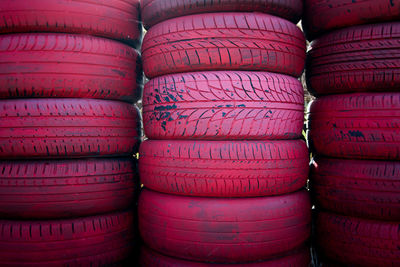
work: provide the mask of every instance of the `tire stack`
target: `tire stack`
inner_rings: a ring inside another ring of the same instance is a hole
[[[140,97],[143,80],[139,53],[132,47],[139,45],[141,38],[141,24],[139,20],[139,1],[107,0],[94,1],[62,0],[5,0],[0,2],[0,188],[0,252],[1,266],[109,266],[120,263],[131,255],[137,238],[134,227],[134,215],[131,209],[138,187],[136,168],[132,155],[137,152],[141,135],[139,112],[133,104]]]
[[[337,262],[339,266],[400,266],[400,92],[400,1],[377,1],[373,0],[355,1],[339,0],[335,1],[323,0],[306,0],[305,5],[304,31],[312,42],[306,70],[308,88],[319,98],[310,105],[309,122],[309,136],[310,146],[316,155],[312,169],[311,179],[313,191],[319,213],[316,226],[318,248],[326,264]]]
[[[304,188],[307,180],[309,158],[305,142],[300,139],[304,121],[304,92],[299,79],[305,63],[305,39],[302,32],[293,22],[298,22],[302,9],[302,1],[271,1],[227,0],[220,1],[186,0],[180,1],[148,0],[142,2],[143,22],[149,29],[144,39],[142,49],[144,73],[151,80],[144,86],[143,101],[143,117],[145,133],[149,140],[144,141],[140,148],[139,171],[144,188],[139,199],[139,229],[145,244],[141,256],[141,266],[294,266],[310,266],[310,253],[305,244],[310,234],[311,206],[308,194]]]

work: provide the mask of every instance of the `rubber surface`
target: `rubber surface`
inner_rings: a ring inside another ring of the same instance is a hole
[[[280,196],[252,198],[224,198],[184,197],[159,193],[145,189],[141,193],[139,203],[139,229],[145,243],[149,247],[166,255],[183,259],[198,261],[226,263],[248,262],[275,258],[302,245],[308,238],[310,234],[311,212],[311,206],[308,193],[304,191]]]
[[[327,257],[345,263],[349,266],[361,266],[365,267],[380,266],[400,266],[400,251],[398,248],[400,245],[400,226],[398,222],[387,222],[354,218],[352,217],[341,216],[328,213],[320,213],[317,222],[317,236],[320,248]]]
[[[0,161],[0,217],[14,219],[42,219],[75,217],[93,215],[127,209],[133,202],[137,187],[134,162],[127,158],[118,158],[114,159],[95,159],[43,161]]]
[[[308,169],[309,155],[305,142],[301,140],[285,141],[175,141],[147,140],[141,144],[139,164],[141,181],[146,187],[156,191],[172,194],[217,197],[243,197],[277,195],[296,191],[305,186],[308,176]]]
[[[305,38],[302,32],[295,24],[280,18],[265,14],[257,13],[241,13],[230,12],[226,13],[208,13],[175,18],[158,24],[151,28],[147,33],[143,42],[142,51],[144,71],[147,77],[152,78],[166,74],[196,71],[219,70],[243,70],[276,72],[299,77],[303,71],[305,60]]]
[[[378,92],[397,91],[400,86],[400,22],[393,22],[389,23],[352,27],[337,31],[325,35],[311,43],[312,48],[308,54],[308,59],[306,75],[309,90],[315,95],[321,95],[354,92],[367,92],[365,91]]]
[[[0,257],[2,260],[2,266],[46,266],[108,266],[116,263],[128,257],[134,246],[133,215],[129,212],[123,212],[90,217],[66,220],[42,221],[14,221],[0,220]]]
[[[81,157],[85,156],[130,155],[135,152],[140,139],[140,120],[137,108],[129,104],[115,101],[80,99],[23,99],[19,100],[0,100],[0,159],[33,157],[50,158]]]
[[[345,215],[364,218],[370,218],[379,220],[400,221],[400,162],[391,161],[346,160],[321,158],[316,160],[313,166],[310,178],[318,205],[324,209]]]
[[[303,28],[309,41],[317,36],[338,28],[343,28],[356,25],[367,24],[386,21],[398,21],[400,18],[400,0],[394,0],[382,1],[380,0],[305,0],[304,5]]]
[[[327,260],[328,261],[325,261],[320,263],[321,265],[321,267],[340,267],[347,266],[343,263],[339,263]]]
[[[143,80],[140,57],[135,49],[113,40],[83,35],[35,33],[33,34],[22,34],[0,35],[0,98],[66,97],[115,99],[135,102],[141,95]]]
[[[142,18],[146,27],[148,28],[165,20],[192,14],[196,14],[214,12],[240,11],[243,12],[262,12],[282,17],[296,23],[298,22],[302,14],[303,6],[303,2],[296,0],[255,0],[221,0],[217,1],[209,0],[156,0],[143,0],[141,3]]]
[[[293,139],[300,138],[303,127],[304,115],[304,91],[302,85],[297,79],[284,75],[264,72],[219,71],[215,72],[204,72],[177,74],[158,77],[153,79],[145,85],[143,97],[143,118],[146,135],[151,139],[206,139],[210,140],[221,139]]]
[[[400,160],[400,93],[364,93],[360,94],[337,95],[322,97],[313,102],[310,109],[309,122],[309,133],[310,147],[318,154],[331,157],[361,159]]]
[[[308,267],[311,261],[309,248],[303,248],[298,251],[294,251],[283,257],[267,261],[251,263],[237,264],[213,264],[196,262],[183,260],[162,255],[144,246],[143,246],[141,250],[141,266],[152,267],[205,267],[210,266],[233,267]]]
[[[134,45],[138,45],[142,30],[139,15],[139,0],[59,0],[55,1],[51,0],[30,0],[29,5],[27,5],[25,0],[2,0],[0,4],[0,33],[45,32],[75,33],[92,35],[105,37],[124,41]]]

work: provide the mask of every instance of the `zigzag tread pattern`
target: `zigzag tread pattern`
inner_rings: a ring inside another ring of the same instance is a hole
[[[225,139],[294,139],[300,136],[303,123],[303,112],[304,94],[301,84],[297,79],[284,75],[262,72],[224,72],[208,72],[167,75],[152,79],[145,87],[143,97],[143,118],[146,135],[152,139]]]

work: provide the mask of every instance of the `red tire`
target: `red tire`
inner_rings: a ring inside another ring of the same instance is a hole
[[[140,137],[140,120],[137,108],[129,104],[115,101],[80,99],[23,99],[19,100],[0,100],[0,158],[24,158],[28,157],[57,158],[91,156],[122,155],[132,155],[136,150]]]
[[[400,22],[392,22],[383,24],[367,25],[348,28],[325,35],[312,43],[312,48],[309,52],[309,56],[308,65],[306,73],[309,90],[316,95],[335,94],[353,92],[363,92],[367,91],[376,92],[397,91],[400,86]]]
[[[182,141],[169,141],[147,140],[140,146],[140,157],[139,164],[141,181],[146,187],[156,191],[172,194],[217,197],[242,197],[278,195],[296,191],[305,186],[307,181],[309,156],[305,142],[301,140],[285,141]]]
[[[63,97],[117,99],[129,101],[135,101],[140,98],[143,81],[140,56],[133,48],[112,40],[82,35],[52,34],[34,33],[36,34],[17,34],[0,36],[0,98],[10,98],[21,97],[25,98],[40,97]],[[3,0],[0,5],[3,5]]]
[[[94,159],[51,161],[0,161],[0,169],[2,173],[0,180],[0,217],[16,219],[41,219],[75,217],[93,215],[127,209],[133,202],[136,191],[135,168],[132,160],[121,158],[119,159]]]
[[[205,262],[228,263],[249,262],[269,259],[277,257],[302,245],[308,238],[310,234],[311,208],[309,197],[307,191],[301,191],[291,194],[271,197],[249,198],[222,198],[186,197],[170,195],[147,190],[143,190],[140,196],[139,205],[139,228],[144,241],[149,247],[166,255],[188,260]]]
[[[133,220],[133,215],[129,212],[123,212],[98,216],[81,218],[66,220],[42,221],[12,221],[0,220],[0,253],[1,263],[3,267],[13,266],[17,267],[24,266],[46,267],[53,266],[109,266],[117,263],[130,256],[134,243],[134,232],[132,228]]]
[[[152,78],[166,74],[197,71],[220,70],[237,70],[266,71],[287,74],[298,77],[303,71],[305,59],[305,39],[303,33],[295,24],[280,18],[265,14],[257,13],[231,13],[208,13],[175,18],[158,24],[150,29],[145,36],[142,48],[144,70],[147,77]]]
[[[144,246],[141,250],[141,266],[152,267],[208,267],[212,266],[219,267],[217,266],[224,267],[309,267],[311,261],[310,256],[310,252],[309,248],[303,248],[299,250],[292,252],[285,256],[267,261],[251,263],[237,264],[213,264],[196,262],[183,260],[162,255]]]
[[[319,247],[325,256],[333,260],[344,263],[349,266],[361,266],[365,267],[380,266],[400,266],[400,238],[400,224],[397,222],[388,222],[369,220],[343,216],[327,213],[320,213],[317,222],[317,236]]]
[[[44,32],[52,32],[73,33],[86,34],[111,38],[125,41],[131,44],[137,44],[141,35],[141,24],[139,18],[139,0],[132,0],[128,1],[120,0],[90,0],[86,1],[72,0],[31,0],[28,6],[25,0],[2,0],[0,4],[0,33]]]
[[[260,12],[267,13],[285,18],[295,23],[299,21],[302,13],[303,5],[302,1],[294,0],[256,0],[224,0],[220,1],[200,0],[181,0],[177,1],[155,0],[143,0],[141,3],[142,16],[145,26],[148,28],[165,20],[186,15],[215,12],[227,12],[231,11],[252,12]]]
[[[337,95],[322,97],[313,102],[310,108],[309,123],[309,135],[310,145],[317,154],[331,157],[360,159],[400,160],[400,93],[364,93],[360,94]]]
[[[342,267],[345,265],[342,263],[338,263],[333,261],[325,260],[322,262],[320,262],[320,266],[323,267]]]
[[[143,118],[146,135],[151,139],[206,139],[210,140],[221,139],[293,139],[300,138],[303,127],[304,115],[304,93],[302,85],[297,79],[285,75],[262,72],[236,72],[221,71],[217,72],[205,72],[168,75],[155,78],[146,84],[143,97]]]
[[[400,19],[400,0],[394,0],[387,1],[367,0],[358,1],[346,0],[337,0],[333,1],[329,0],[305,0],[304,6],[305,12],[303,19],[303,28],[309,40],[310,40],[323,33],[334,29],[347,27],[357,25],[386,21],[396,21]]]
[[[400,221],[400,162],[392,161],[371,161],[331,159],[321,158],[314,163],[311,174],[312,187],[319,207],[340,214],[351,216],[381,220]]]

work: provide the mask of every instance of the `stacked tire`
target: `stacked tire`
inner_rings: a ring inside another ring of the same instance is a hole
[[[134,47],[141,43],[141,24],[139,20],[139,1],[105,0],[98,1],[34,0],[5,0],[0,2],[0,200],[0,257],[2,266],[113,266],[128,260],[134,250],[137,237],[134,226],[135,216],[132,210],[138,187],[136,164],[131,156],[137,152],[141,136],[139,110],[132,104],[139,99],[142,89],[141,59]]]
[[[293,23],[298,21],[302,8],[301,1],[198,1],[194,0],[172,1],[151,0],[142,2],[143,22],[149,29],[144,39],[142,49],[144,72],[150,80],[143,89],[143,118],[145,133],[148,138],[140,147],[139,172],[144,187],[139,200],[139,229],[145,244],[141,254],[141,266],[294,266],[309,266],[310,254],[306,244],[310,234],[311,204],[305,187],[308,173],[308,154],[305,142],[301,138],[304,115],[304,94],[302,86],[297,77],[301,75],[305,60],[305,39],[300,29]],[[262,11],[265,13],[249,13],[253,11]]]
[[[334,1],[320,1],[308,0],[305,4],[306,15],[303,26],[308,37],[313,40],[309,54],[306,72],[308,87],[318,98],[311,104],[309,112],[309,142],[315,156],[311,177],[313,191],[319,213],[316,226],[318,247],[325,263],[337,262],[341,266],[400,266],[400,198],[400,94],[398,90],[400,82],[400,1]]]

